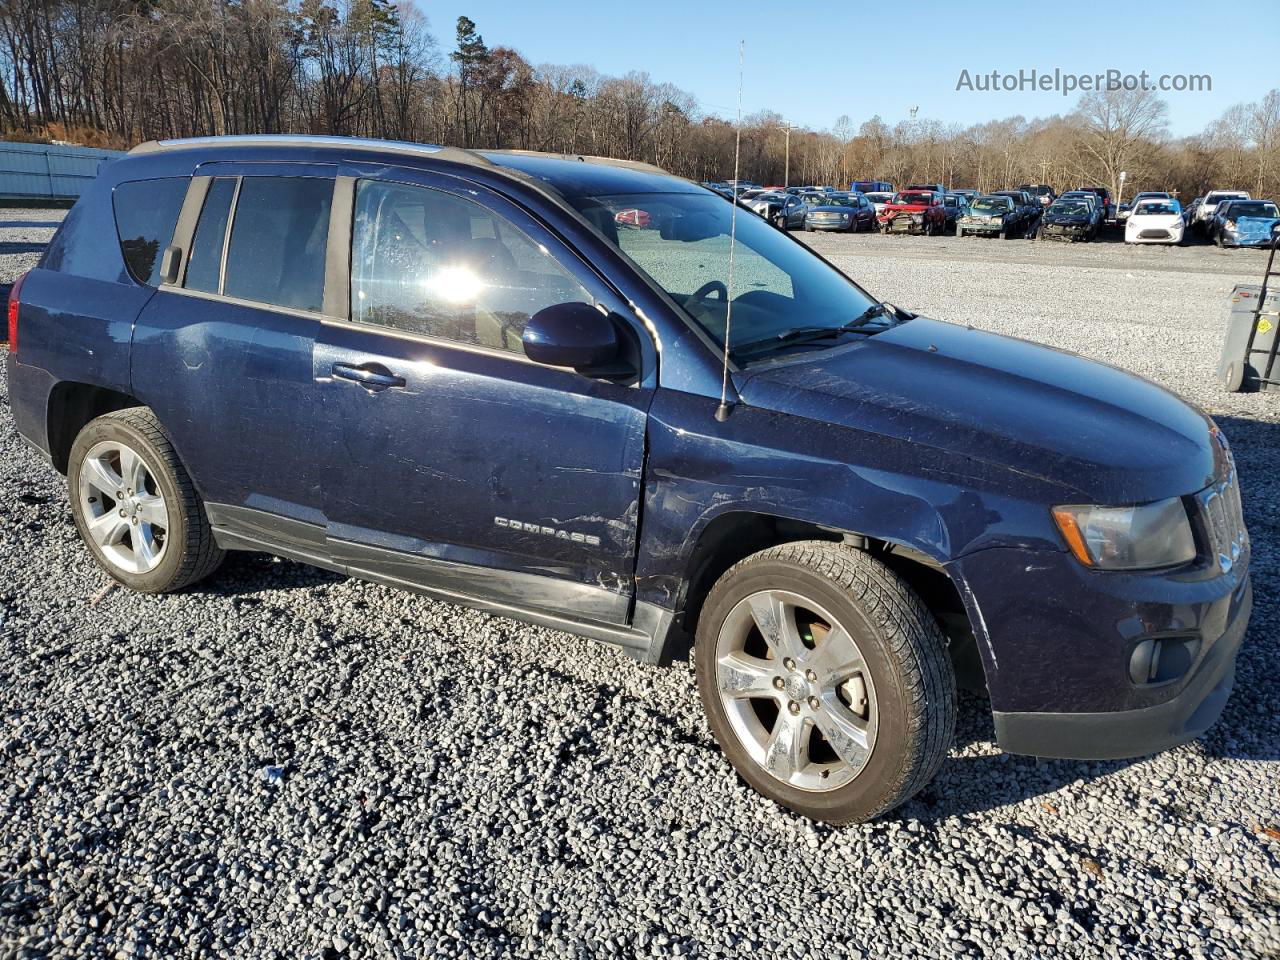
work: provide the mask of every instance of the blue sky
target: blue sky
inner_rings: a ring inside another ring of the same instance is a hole
[[[893,124],[918,106],[920,117],[967,124],[1019,114],[1029,117],[1068,112],[1079,96],[1040,91],[983,93],[955,90],[961,71],[1017,73],[1020,69],[1088,74],[1114,69],[1129,73],[1212,75],[1212,92],[1166,92],[1172,134],[1196,133],[1234,103],[1257,100],[1280,81],[1280,0],[1171,0],[1158,4],[1089,1],[1058,4],[1000,0],[966,3],[869,4],[854,0],[788,5],[751,0],[647,0],[640,2],[561,0],[416,0],[445,54],[453,48],[456,17],[471,16],[488,45],[514,46],[531,63],[586,63],[609,75],[642,69],[695,95],[705,110],[731,118],[736,105],[737,41],[746,40],[743,113],[772,108],[797,125],[828,129],[844,113],[856,124],[876,114]],[[1222,40],[1236,30],[1242,38],[1237,45]]]

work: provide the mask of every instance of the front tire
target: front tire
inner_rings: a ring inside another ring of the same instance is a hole
[[[955,679],[939,627],[921,600],[894,572],[868,554],[833,542],[810,541],[779,545],[746,558],[723,575],[710,592],[699,618],[694,656],[699,693],[713,734],[738,773],[757,791],[804,816],[836,824],[867,821],[906,801],[930,781],[945,757],[955,728]]]
[[[96,561],[110,576],[131,589],[151,594],[179,590],[214,572],[226,555],[216,544],[201,499],[154,413],[143,406],[116,411],[94,419],[80,431],[71,449],[68,466],[68,486],[75,525]]]

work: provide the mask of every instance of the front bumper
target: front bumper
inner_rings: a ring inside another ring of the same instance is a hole
[[[1126,243],[1177,244],[1183,242],[1184,228],[1149,228],[1141,230],[1127,230],[1125,237]]]
[[[1211,646],[1184,684],[1181,692],[1167,701],[1152,706],[1128,710],[1092,712],[993,712],[997,744],[1006,752],[1058,758],[1093,760],[1127,758],[1156,753],[1200,737],[1218,720],[1224,709],[1234,683],[1236,656],[1248,624],[1252,603],[1252,587],[1246,576],[1241,600],[1229,627]]]
[[[957,221],[957,228],[963,230],[965,234],[983,234],[998,235],[1004,228],[1003,222],[973,222]]]
[[[850,219],[836,220],[820,220],[812,218],[806,218],[805,223],[805,227],[810,230],[833,231],[849,231],[854,226],[854,221]]]
[[[883,219],[879,221],[881,229],[887,233],[912,233],[923,232],[925,228],[925,222],[916,222],[907,215],[900,215],[889,219]]]
[[[1082,759],[1100,759],[1146,755],[1198,737],[1219,717],[1231,688],[1235,659],[1251,613],[1252,599],[1246,550],[1224,573],[1207,565],[1176,571],[1099,572],[1083,567],[1066,551],[999,547],[978,551],[946,564],[961,591],[982,657],[999,746],[1009,752]],[[1193,648],[1181,673],[1139,682],[1133,679],[1139,649],[1156,642]]]
[[[1041,236],[1048,239],[1056,239],[1073,240],[1085,237],[1090,231],[1090,225],[1086,223],[1080,224],[1042,224],[1040,228]]]

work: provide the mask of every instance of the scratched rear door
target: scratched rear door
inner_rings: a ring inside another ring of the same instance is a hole
[[[528,314],[552,303],[584,298],[610,312],[624,309],[616,294],[539,222],[496,194],[444,175],[382,167],[357,177],[339,177],[334,218],[351,213],[351,303],[345,323],[326,319],[317,340],[315,372],[321,403],[315,414],[327,467],[322,483],[330,552],[351,569],[449,594],[560,612],[604,623],[626,623],[630,608],[647,411],[653,390],[636,380],[603,380],[530,362],[520,347],[519,335]]]

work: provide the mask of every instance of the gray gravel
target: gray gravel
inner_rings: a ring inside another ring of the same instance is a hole
[[[1215,260],[1216,250],[1053,249],[1039,244],[870,237],[817,237],[812,242],[877,293],[936,316],[1041,340],[1131,368],[1170,386],[1218,415],[1238,454],[1254,548],[1256,611],[1227,714],[1204,740],[1140,762],[1042,762],[999,754],[981,700],[964,698],[956,745],[933,786],[885,820],[845,830],[818,827],[774,807],[740,783],[710,741],[687,664],[659,671],[575,638],[261,556],[235,555],[214,580],[180,596],[142,597],[111,589],[77,540],[61,481],[15,439],[0,378],[0,957],[123,957],[714,956],[774,957],[1248,957],[1280,953],[1280,833],[1280,751],[1276,688],[1278,523],[1272,482],[1280,462],[1280,395],[1223,395],[1211,380],[1229,286],[1256,273],[1251,253]],[[12,279],[32,257],[3,246],[47,239],[48,230],[4,225],[33,211],[0,211],[0,283]]]

